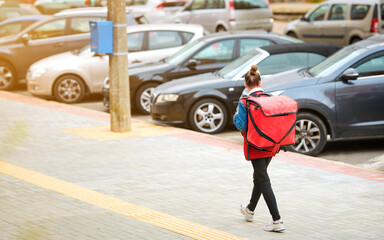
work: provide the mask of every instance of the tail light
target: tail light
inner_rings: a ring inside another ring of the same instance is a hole
[[[269,0],[265,0],[265,2],[268,8],[270,8],[270,4]]]
[[[378,18],[373,18],[371,23],[371,27],[370,32],[373,33],[378,33],[379,31],[378,22]]]
[[[86,6],[90,6],[90,0],[84,0],[85,7]]]
[[[379,31],[378,13],[378,7],[376,3],[375,5],[373,15],[371,23],[370,32],[373,33],[378,33]]]
[[[163,4],[162,3],[158,5],[154,8],[157,10],[159,10],[163,9]]]
[[[236,20],[233,18],[234,16],[235,5],[234,0],[230,0],[229,3],[229,8],[230,16],[231,16],[229,20],[229,22],[234,21]]]

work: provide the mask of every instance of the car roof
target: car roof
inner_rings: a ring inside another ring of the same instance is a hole
[[[374,47],[378,45],[383,45],[384,43],[384,34],[380,34],[361,41],[359,41],[349,46],[352,46],[350,47],[365,48],[370,48]]]
[[[45,17],[47,15],[24,15],[19,17],[13,18],[12,18],[5,20],[0,23],[2,25],[6,23],[16,22],[27,21],[37,21]]]
[[[329,56],[333,54],[335,52],[342,48],[342,46],[336,44],[324,43],[297,43],[295,44],[281,44],[271,45],[260,47],[262,49],[270,53],[271,54],[276,54],[290,52],[307,52],[316,53],[325,56]]]
[[[234,36],[239,37],[252,37],[254,36],[268,38],[282,38],[282,36],[276,33],[269,32],[261,30],[248,30],[244,31],[232,31],[220,32],[212,33],[199,39],[202,41],[204,41],[204,40],[208,41],[212,39],[223,39]]]
[[[363,4],[376,3],[380,1],[378,0],[363,0],[365,1],[357,0],[328,0],[321,3],[341,3],[350,4],[354,3],[352,4],[359,3]]]
[[[193,24],[172,23],[171,23],[149,23],[151,24],[147,24],[131,25],[127,27],[127,32],[132,32],[138,30],[142,31],[151,30],[174,30],[183,31],[181,30],[190,31],[195,31],[204,30],[202,26],[201,25]]]

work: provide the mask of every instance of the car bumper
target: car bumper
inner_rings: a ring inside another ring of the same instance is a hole
[[[176,102],[171,102],[173,103],[160,103],[162,104],[156,103],[151,106],[151,117],[153,121],[160,123],[180,124],[184,124],[187,123],[187,118],[188,112],[187,112],[185,107],[180,103]]]
[[[36,96],[52,96],[52,87],[55,79],[50,76],[48,75],[50,74],[45,74],[35,78],[31,78],[30,74],[27,74],[26,78],[27,84],[27,88],[28,92]]]
[[[229,23],[230,29],[231,31],[246,30],[256,30],[263,29],[261,30],[271,31],[272,29],[274,20],[272,19],[270,19],[270,20],[266,22],[262,22],[253,24],[246,23],[242,23],[238,21],[233,21]]]

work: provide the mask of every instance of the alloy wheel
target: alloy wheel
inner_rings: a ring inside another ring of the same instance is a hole
[[[197,107],[193,114],[193,122],[197,129],[200,131],[208,133],[212,133],[217,131],[223,126],[224,122],[224,111],[222,107],[215,103],[211,102],[207,102],[202,104]]]
[[[314,122],[308,119],[302,119],[296,122],[296,131],[295,144],[294,148],[296,152],[306,153],[311,151],[316,148],[319,144],[321,140],[321,133],[318,125]]]

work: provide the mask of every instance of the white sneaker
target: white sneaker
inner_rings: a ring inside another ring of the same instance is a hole
[[[241,204],[240,209],[240,211],[244,216],[246,220],[246,221],[251,222],[253,221],[254,213],[254,212],[249,210],[247,207],[247,205],[243,204]]]
[[[272,232],[282,232],[286,229],[285,228],[283,224],[283,221],[282,220],[278,220],[276,221],[271,221],[271,223],[265,226],[264,229],[265,231]]]

